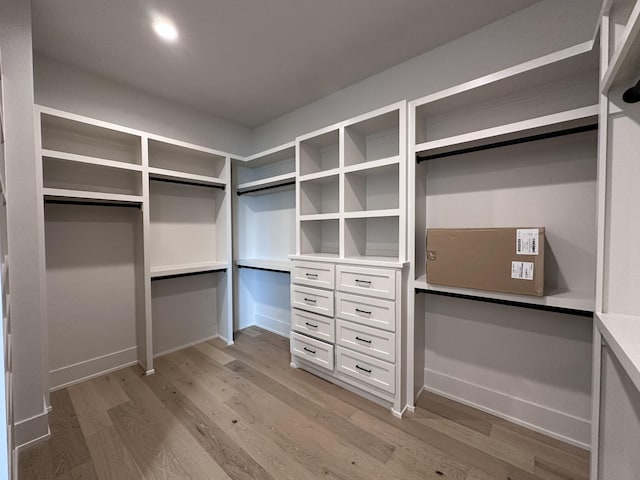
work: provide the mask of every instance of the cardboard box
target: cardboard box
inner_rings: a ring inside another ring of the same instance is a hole
[[[483,228],[461,229],[427,229],[427,259],[426,264],[427,282],[432,284],[538,296],[544,296],[544,227],[529,227],[525,228]]]

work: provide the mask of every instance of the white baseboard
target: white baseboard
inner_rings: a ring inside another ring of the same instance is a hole
[[[134,346],[126,349],[90,359],[70,365],[49,371],[49,377],[50,391],[58,390],[86,380],[137,364],[137,347]]]
[[[272,333],[288,338],[290,333],[291,325],[289,320],[285,321],[275,318],[264,316],[265,315],[255,314],[255,326],[259,327]]]
[[[589,450],[590,440],[590,421],[515,397],[437,372],[425,369],[424,375],[425,385],[422,391],[426,390],[458,402],[483,411],[530,429],[578,447]]]
[[[155,358],[179,351],[207,341],[212,340],[218,338],[222,338],[228,344],[227,340],[216,334],[212,336],[196,340],[180,346],[174,347],[170,349],[158,353],[154,353],[153,358]]]
[[[29,418],[15,422],[14,427],[14,441],[17,449],[24,448],[46,439],[50,436],[49,424],[48,419],[49,412],[43,398],[43,411]]]

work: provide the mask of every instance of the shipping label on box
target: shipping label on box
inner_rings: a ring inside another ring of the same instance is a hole
[[[433,284],[501,292],[540,296],[544,295],[544,227],[529,228],[483,228],[461,229],[427,229],[427,260],[426,264],[427,282]]]

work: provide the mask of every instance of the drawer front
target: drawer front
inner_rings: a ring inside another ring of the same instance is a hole
[[[334,346],[299,334],[291,331],[291,340],[290,349],[292,355],[302,358],[308,362],[328,370],[333,371],[334,367]]]
[[[346,292],[361,294],[394,300],[396,298],[395,283],[395,270],[389,270],[355,267],[344,265],[338,265],[336,268],[336,277],[337,289]]]
[[[291,297],[292,307],[297,308],[327,316],[332,317],[334,316],[334,292],[296,285],[291,285]]]
[[[395,365],[346,349],[339,346],[336,349],[336,371],[350,378],[364,383],[391,394],[395,394]]]
[[[396,359],[395,348],[396,339],[395,334],[341,320],[336,320],[336,343],[340,345],[394,364]]]
[[[376,299],[362,296],[336,292],[336,305],[337,317],[371,327],[374,327],[393,332],[396,330],[396,303],[392,301]]]
[[[292,283],[329,289],[334,289],[335,283],[335,268],[334,264],[309,262],[294,261],[292,265]]]
[[[334,319],[320,315],[296,309],[292,309],[291,312],[292,329],[298,332],[332,343],[335,341],[335,336]]]

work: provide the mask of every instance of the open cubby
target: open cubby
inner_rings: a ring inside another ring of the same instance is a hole
[[[121,194],[140,195],[142,187],[141,172],[137,171],[113,168],[90,164],[67,161],[43,156],[42,162],[43,168],[43,187],[48,188]]]
[[[399,229],[400,222],[399,216],[391,216],[387,217],[350,218],[345,220],[345,258],[376,257],[383,257],[391,259],[398,259],[400,250],[399,239],[400,238]]]
[[[216,188],[152,181],[150,185],[150,258],[152,270],[161,268],[209,264],[228,261],[227,243],[225,237],[227,226],[226,212],[224,207],[225,192]]]
[[[400,136],[399,132],[400,118],[399,110],[392,111],[345,127],[345,166],[349,166],[382,159],[398,156],[400,152]]]
[[[339,175],[334,175],[300,182],[300,215],[320,214],[337,213],[339,210]]]
[[[358,171],[345,174],[344,197],[345,195],[345,211],[350,212],[393,209],[398,209],[400,205],[400,198],[399,187],[400,183],[399,172],[399,164],[393,164],[387,166]]]
[[[153,139],[149,139],[149,166],[153,168],[168,170],[189,174],[218,178],[225,178],[225,157],[221,155],[169,143]]]
[[[48,150],[134,164],[141,164],[141,138],[138,136],[110,129],[76,121],[48,114],[41,113],[41,128],[42,148]]]
[[[299,175],[306,175],[334,169],[339,167],[339,130],[336,129],[301,141],[299,143]]]
[[[312,220],[300,222],[300,250],[302,255],[321,256],[333,257],[337,258],[339,253],[339,223],[338,219],[329,219],[327,220]]]

